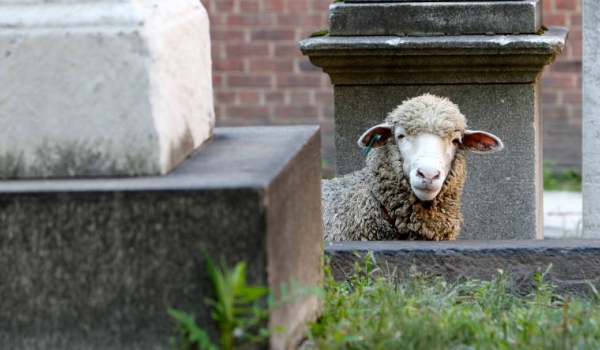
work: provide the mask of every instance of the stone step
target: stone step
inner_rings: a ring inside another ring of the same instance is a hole
[[[600,239],[562,239],[556,240],[455,241],[433,242],[326,242],[325,251],[331,259],[332,272],[335,278],[340,280],[351,274],[354,269],[354,263],[363,259],[367,252],[372,252],[379,265],[390,271],[394,271],[400,276],[409,274],[412,266],[416,267],[417,271],[442,276],[448,281],[454,281],[460,277],[483,279],[487,280],[499,274],[499,269],[509,274],[513,283],[508,287],[519,292],[528,293],[533,287],[533,273],[537,270],[545,271],[549,264],[553,265],[547,277],[547,281],[557,285],[557,292],[590,292],[589,283],[593,284],[596,288],[600,288]]]
[[[542,23],[542,0],[524,0],[523,1],[459,2],[373,2],[360,3],[344,2],[332,4],[330,8],[330,36],[378,36],[383,35],[416,36],[479,34],[533,34],[540,30]]]
[[[0,344],[7,349],[171,349],[168,340],[174,333],[174,323],[166,311],[171,307],[197,315],[197,323],[215,336],[216,330],[204,299],[213,296],[207,277],[202,246],[217,260],[223,255],[230,264],[243,260],[248,262],[248,284],[268,285],[278,291],[280,285],[293,279],[303,285],[317,285],[322,279],[322,230],[320,184],[320,137],[316,126],[290,127],[215,128],[213,139],[171,173],[162,177],[50,180],[17,180],[0,182],[0,277],[0,307],[4,316],[0,319]],[[300,326],[306,320],[315,317],[317,306],[316,296],[279,309],[270,316],[270,326],[283,325],[287,331],[271,338],[271,349],[284,349],[287,341],[296,341]]]

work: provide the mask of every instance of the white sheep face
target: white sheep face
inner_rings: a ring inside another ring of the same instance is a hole
[[[431,201],[438,195],[442,188],[449,172],[458,147],[462,144],[467,149],[479,153],[491,153],[502,149],[503,145],[500,139],[493,135],[482,131],[472,131],[468,130],[463,133],[459,130],[455,131],[444,137],[429,133],[408,134],[403,126],[397,124],[393,125],[381,124],[370,129],[360,137],[358,144],[367,149],[380,147],[388,143],[388,139],[393,136],[396,145],[402,156],[403,162],[403,173],[408,177],[411,188],[416,197],[423,201]]]
[[[411,187],[415,195],[422,201],[429,201],[434,199],[440,191],[449,172],[458,146],[461,139],[461,132],[457,131],[450,135],[443,138],[433,134],[425,133],[413,135],[407,134],[403,127],[399,126],[394,129],[394,134],[398,148],[403,158],[403,166],[404,174],[408,176]]]

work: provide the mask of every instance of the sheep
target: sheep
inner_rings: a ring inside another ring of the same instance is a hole
[[[405,101],[391,112],[382,124],[371,127],[359,139],[358,144],[368,153],[365,168],[337,178],[323,181],[322,192],[324,239],[328,241],[377,240],[455,240],[463,220],[460,210],[460,199],[466,175],[465,150],[486,154],[501,150],[504,146],[499,138],[487,132],[467,130],[466,119],[457,106],[446,98],[426,94]]]

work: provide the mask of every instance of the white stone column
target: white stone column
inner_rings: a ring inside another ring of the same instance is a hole
[[[600,3],[596,0],[584,0],[583,5],[583,132],[582,148],[583,164],[583,237],[600,237],[600,62],[600,48],[597,44],[600,40]]]
[[[208,15],[199,0],[0,0],[0,178],[161,175],[167,173],[211,136],[214,120]]]

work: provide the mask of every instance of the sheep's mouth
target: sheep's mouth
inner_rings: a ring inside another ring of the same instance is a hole
[[[430,201],[434,199],[437,195],[441,189],[439,188],[434,188],[430,185],[422,184],[424,185],[418,186],[412,186],[413,191],[417,198],[421,200],[422,201]]]

